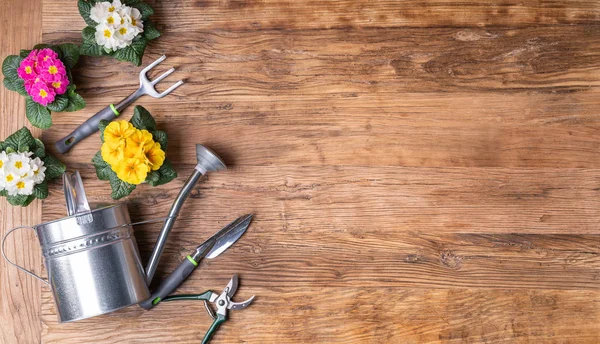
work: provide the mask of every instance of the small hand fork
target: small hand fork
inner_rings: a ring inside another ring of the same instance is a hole
[[[106,120],[111,121],[119,115],[121,111],[137,99],[143,95],[148,95],[157,98],[162,98],[184,83],[180,80],[163,92],[159,94],[153,86],[175,71],[175,67],[170,69],[158,77],[154,80],[150,81],[147,76],[147,72],[167,58],[163,55],[141,71],[139,75],[140,83],[140,87],[135,91],[116,105],[111,104],[100,111],[83,123],[70,134],[55,143],[56,149],[61,153],[65,153],[71,149],[75,144],[92,134],[98,130],[98,126],[101,120]]]

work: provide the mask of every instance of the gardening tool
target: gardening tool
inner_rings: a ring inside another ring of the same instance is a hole
[[[60,322],[69,322],[103,314],[147,300],[151,296],[146,279],[146,274],[141,261],[133,231],[133,225],[152,222],[164,221],[164,218],[132,223],[125,203],[93,209],[88,204],[80,177],[77,173],[64,176],[64,189],[69,216],[32,227],[17,227],[7,232],[2,239],[2,255],[12,265],[47,284],[52,290]],[[20,228],[31,228],[36,232],[41,246],[48,276],[46,280],[7,259],[4,248],[7,235]],[[195,183],[202,174],[224,168],[223,164],[216,154],[201,145],[196,145],[198,164],[190,179]],[[232,245],[227,241],[239,238],[240,233],[233,231],[226,234],[222,240],[216,240],[212,249],[218,250],[220,246]],[[172,226],[174,218],[170,215],[176,216],[183,201],[180,196],[174,205],[177,211],[172,211],[166,221]],[[168,233],[163,228],[156,247],[161,252]],[[186,195],[194,184],[186,184],[182,193]]]
[[[201,259],[205,258],[212,259],[218,256],[227,249],[234,243],[244,234],[250,223],[253,215],[249,214],[241,217],[232,222],[196,248],[194,252],[186,257],[183,261],[160,285],[155,292],[153,292],[150,298],[139,305],[147,311],[152,308],[177,288],[194,270],[199,264]]]
[[[140,87],[116,105],[111,104],[100,111],[83,123],[70,134],[54,143],[56,148],[60,153],[66,153],[77,143],[99,130],[98,126],[101,120],[111,121],[119,115],[121,111],[140,97],[144,95],[148,95],[155,98],[162,98],[170,93],[184,83],[181,80],[174,84],[162,93],[157,92],[154,86],[159,82],[175,71],[175,67],[170,69],[155,79],[150,81],[147,76],[147,72],[166,59],[166,55],[163,55],[141,71],[139,75]]]
[[[157,240],[146,268],[146,280],[148,285],[150,284],[156,271],[160,257],[163,251],[168,236],[183,204],[194,186],[201,176],[209,172],[224,170],[227,168],[224,162],[211,150],[197,143],[196,148],[197,165],[191,175],[189,176],[174,202],[160,232]]]
[[[251,304],[255,297],[254,295],[249,299],[243,302],[233,302],[231,299],[237,290],[238,284],[238,275],[234,274],[233,278],[229,282],[221,294],[217,294],[209,290],[201,294],[187,294],[168,296],[163,299],[163,301],[194,300],[204,300],[208,314],[214,320],[212,324],[202,340],[202,344],[205,344],[209,342],[212,336],[222,323],[227,320],[227,309],[236,310],[240,310],[246,308]],[[217,308],[216,317],[213,311],[205,302],[210,302],[215,304]]]

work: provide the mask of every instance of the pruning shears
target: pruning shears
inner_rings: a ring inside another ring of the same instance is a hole
[[[207,311],[209,315],[214,320],[212,324],[202,340],[202,344],[208,343],[213,335],[223,322],[224,323],[227,319],[227,310],[240,310],[246,308],[251,304],[255,297],[254,295],[249,299],[243,302],[233,302],[231,299],[237,290],[238,284],[238,275],[234,274],[232,278],[220,295],[209,290],[201,294],[185,294],[168,296],[163,299],[163,302],[183,300],[203,300]],[[215,304],[217,309],[216,314],[208,304],[208,302]]]

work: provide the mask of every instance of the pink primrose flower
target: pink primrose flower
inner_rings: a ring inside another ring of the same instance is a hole
[[[49,88],[44,82],[36,82],[31,88],[30,94],[34,101],[44,106],[46,106],[50,103],[54,101],[56,94],[52,87]]]
[[[62,80],[52,82],[51,84],[57,94],[64,94],[66,91],[69,84],[69,81],[67,77],[66,76],[61,79]]]
[[[35,62],[35,60],[34,59],[26,58],[21,63],[18,69],[17,70],[18,76],[22,79],[26,81],[35,79],[38,76],[34,66]]]
[[[49,83],[57,81],[61,81],[66,75],[66,69],[64,65],[61,60],[55,59],[49,59],[44,62],[38,61],[38,66],[40,69],[40,73],[42,76],[43,80]]]

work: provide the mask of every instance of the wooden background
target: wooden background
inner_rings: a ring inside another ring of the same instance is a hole
[[[165,214],[194,164],[194,143],[203,143],[221,154],[231,168],[228,172],[212,174],[196,187],[170,237],[157,278],[167,275],[193,247],[239,215],[252,212],[257,216],[243,239],[221,257],[205,264],[178,290],[183,293],[222,289],[236,271],[242,280],[236,300],[258,295],[249,309],[230,312],[230,320],[213,337],[216,343],[600,343],[600,151],[600,10],[596,1],[541,1],[489,0],[477,2],[436,1],[266,0],[179,0],[151,1],[162,36],[148,47],[144,64],[166,53],[161,71],[175,65],[179,70],[161,84],[165,87],[181,78],[187,82],[172,95],[160,100],[144,98],[137,102],[150,110],[170,136],[169,154],[180,177],[159,189],[141,185],[127,201],[135,221]],[[58,324],[50,291],[2,262],[0,266],[0,340],[4,343],[198,343],[211,322],[200,303],[163,304],[148,313],[137,307],[71,324]],[[80,42],[83,25],[74,0],[12,0],[1,4],[2,58],[43,39],[45,43]],[[89,106],[80,112],[54,114],[54,126],[41,135],[48,146],[110,102],[117,102],[137,87],[140,68],[105,58],[83,58],[76,72],[76,82]],[[21,211],[1,203],[3,231],[17,224],[34,224],[66,215],[60,183],[54,182],[48,199]],[[62,157],[71,169],[81,170],[89,197],[95,202],[110,202],[108,184],[97,180],[90,162],[100,143],[96,134]],[[25,123],[22,98],[4,89],[0,91],[2,135],[7,135]],[[20,262],[44,273],[35,238],[30,234],[11,244],[9,251]],[[160,226],[139,226],[136,233],[143,256],[147,258]]]

